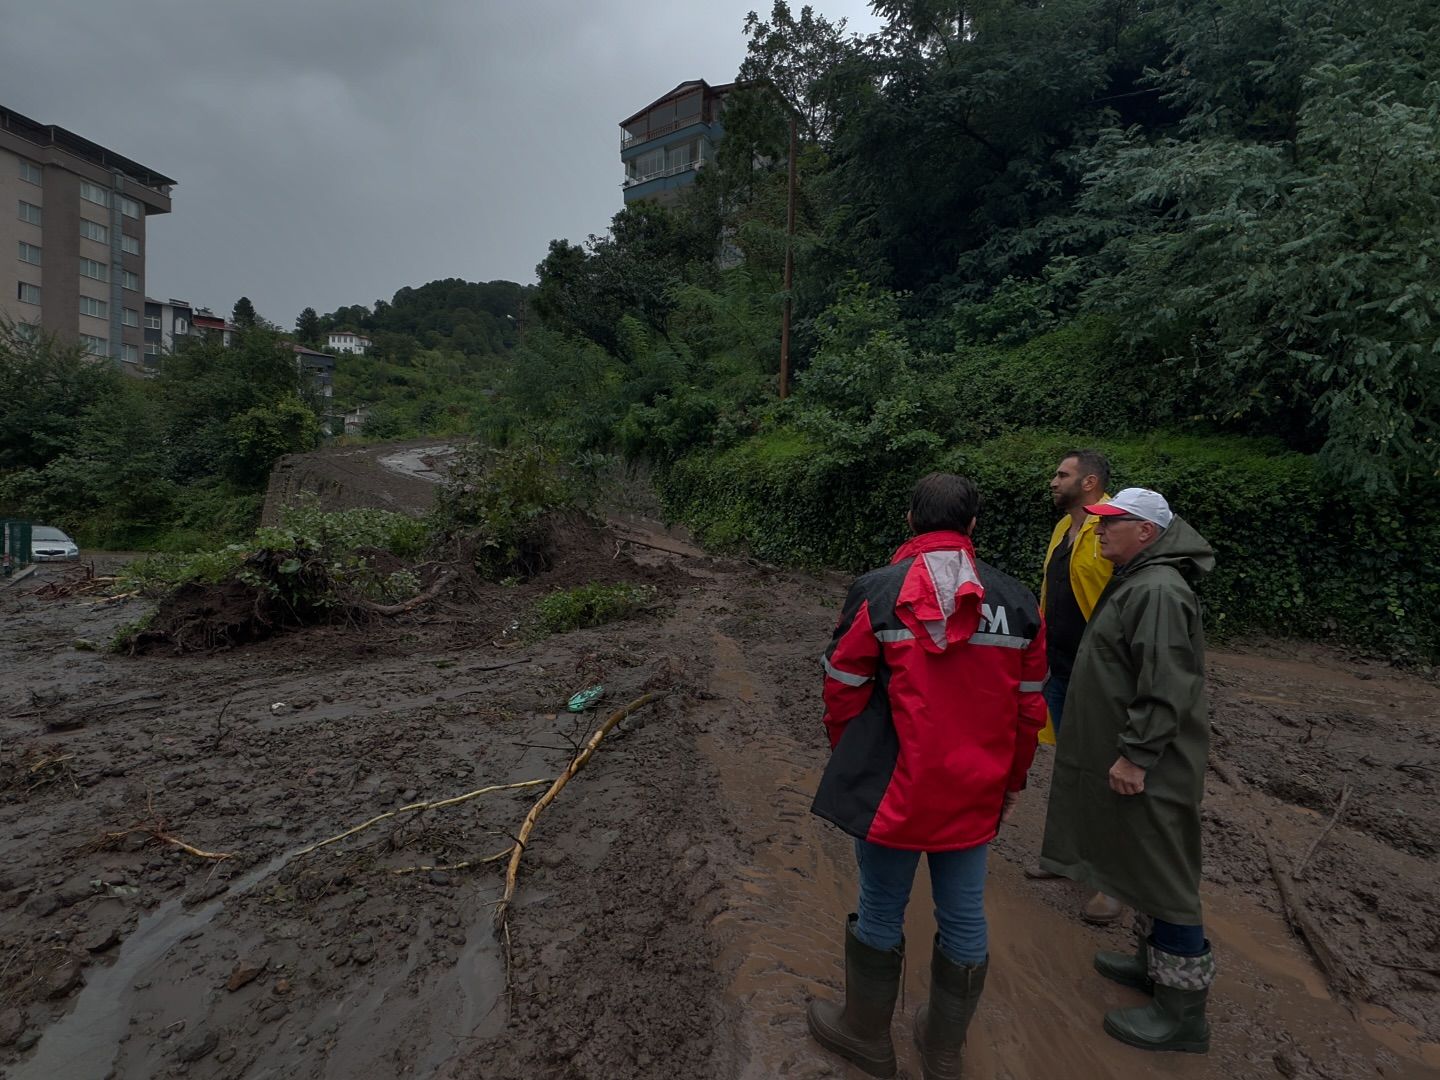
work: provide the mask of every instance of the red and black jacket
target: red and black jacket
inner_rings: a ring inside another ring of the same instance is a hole
[[[1042,619],[1035,596],[1017,580],[976,559],[970,539],[959,532],[939,531],[917,535],[897,551],[890,565],[861,576],[853,584],[824,660],[824,718],[833,751],[811,809],[851,834],[884,846],[923,851],[959,850],[987,843],[996,835],[1005,792],[1022,790],[1047,713],[1041,693],[1047,673]]]

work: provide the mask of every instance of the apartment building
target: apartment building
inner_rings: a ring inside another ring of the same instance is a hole
[[[0,313],[23,327],[32,327],[81,344],[132,373],[141,373],[146,340],[142,318],[147,309],[144,292],[147,217],[170,212],[172,179],[58,126],[42,124],[0,105]]]
[[[736,88],[734,83],[713,87],[701,79],[684,82],[621,123],[621,161],[626,174],[622,184],[625,205],[647,200],[665,204],[674,203],[681,189],[694,182],[698,170],[714,158],[715,147],[723,136],[721,117],[726,97]]]

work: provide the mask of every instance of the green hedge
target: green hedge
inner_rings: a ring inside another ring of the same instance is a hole
[[[1112,491],[1131,484],[1154,487],[1215,546],[1218,566],[1200,588],[1211,636],[1226,637],[1255,632],[1337,638],[1402,659],[1433,660],[1440,652],[1440,561],[1432,557],[1440,530],[1440,500],[1430,498],[1403,504],[1366,499],[1323,482],[1312,458],[1263,441],[1231,437],[1153,437],[1100,441],[1114,468]],[[767,432],[720,454],[699,453],[680,459],[659,476],[666,512],[713,546],[746,548],[762,559],[789,565],[857,571],[883,563],[904,535],[909,492],[917,477],[935,468],[961,472],[978,482],[984,502],[975,540],[980,556],[1037,587],[1046,542],[1056,519],[1046,485],[1061,452],[1093,441],[1049,432],[1016,434],[942,452],[935,459],[875,468],[830,453],[816,440],[789,429]]]

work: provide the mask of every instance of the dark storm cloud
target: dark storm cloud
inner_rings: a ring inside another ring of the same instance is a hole
[[[601,232],[620,205],[617,121],[687,78],[729,82],[744,54],[743,19],[756,0],[589,2],[585,0],[416,0],[409,4],[371,0],[53,0],[23,5],[6,0],[0,55],[0,102],[42,122],[59,124],[178,180],[173,214],[151,221],[146,291],[227,309],[245,293],[265,316],[288,326],[302,307],[365,303],[438,277],[529,280],[550,239]],[[874,25],[859,0],[815,5],[829,17],[850,16],[852,30]]]

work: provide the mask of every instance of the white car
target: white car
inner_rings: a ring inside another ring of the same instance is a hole
[[[78,561],[80,556],[79,548],[67,534],[56,528],[39,525],[34,525],[31,531],[31,559],[35,562],[60,561]]]

